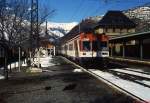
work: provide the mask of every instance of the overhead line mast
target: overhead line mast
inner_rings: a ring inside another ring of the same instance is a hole
[[[33,55],[33,51],[37,48],[39,48],[39,22],[38,7],[38,0],[31,0],[31,20],[30,35],[30,61]]]

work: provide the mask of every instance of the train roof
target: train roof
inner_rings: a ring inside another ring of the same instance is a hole
[[[110,28],[114,27],[119,28],[135,28],[136,26],[136,24],[125,15],[121,12],[123,11],[108,11],[105,15],[99,22],[97,26],[97,27]]]
[[[85,20],[84,20],[73,28],[70,32],[61,38],[61,41],[62,43],[78,35],[83,32],[85,33],[89,33],[93,32],[94,28],[96,27],[97,23],[95,20],[87,19]]]

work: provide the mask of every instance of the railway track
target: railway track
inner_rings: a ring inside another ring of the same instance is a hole
[[[133,74],[130,73],[133,73],[131,72],[127,73],[129,72],[123,72],[122,70],[118,71],[117,72],[118,68],[117,70],[109,70],[108,72],[113,74],[123,79],[135,82],[136,83],[137,83],[146,87],[149,87],[150,89],[150,78],[145,76],[150,76],[150,75],[147,75],[143,74],[142,76],[142,73],[138,73],[138,72],[136,73],[141,75],[138,75],[134,74],[135,73],[134,71]]]
[[[120,86],[119,86],[115,83],[111,81],[100,75],[99,76],[96,72],[95,73],[93,68],[93,70],[88,68],[88,69],[77,64],[72,61],[71,61],[66,58],[62,57],[63,58],[68,62],[76,66],[85,72],[86,72],[98,79],[109,85],[114,88],[125,94],[130,96],[141,103],[148,103],[148,101],[141,97],[136,95],[137,94],[135,94],[131,92],[126,89],[125,89]],[[150,88],[149,86],[146,87]]]

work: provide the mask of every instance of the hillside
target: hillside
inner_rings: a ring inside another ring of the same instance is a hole
[[[146,3],[148,4],[145,4],[141,6],[136,7],[123,11],[125,15],[126,15],[137,24],[136,32],[137,30],[137,32],[146,31],[150,30],[149,28],[150,26],[150,3]]]
[[[48,22],[47,26],[49,35],[52,35],[60,37],[64,36],[65,34],[69,32],[72,28],[78,24],[77,22],[65,23],[58,23],[52,22]]]

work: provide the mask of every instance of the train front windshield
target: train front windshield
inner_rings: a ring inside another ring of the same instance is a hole
[[[91,50],[93,51],[97,51],[102,49],[107,48],[107,42],[103,42],[93,41],[92,42],[88,41],[83,41],[83,51],[91,51]],[[92,45],[91,46],[91,44],[92,44]]]
[[[86,51],[90,51],[91,50],[90,41],[83,41],[83,50]]]
[[[92,44],[92,50],[95,51],[101,50],[105,48],[107,48],[107,42],[103,42],[93,41]]]
[[[103,47],[107,47],[107,42],[100,42],[100,46]]]

